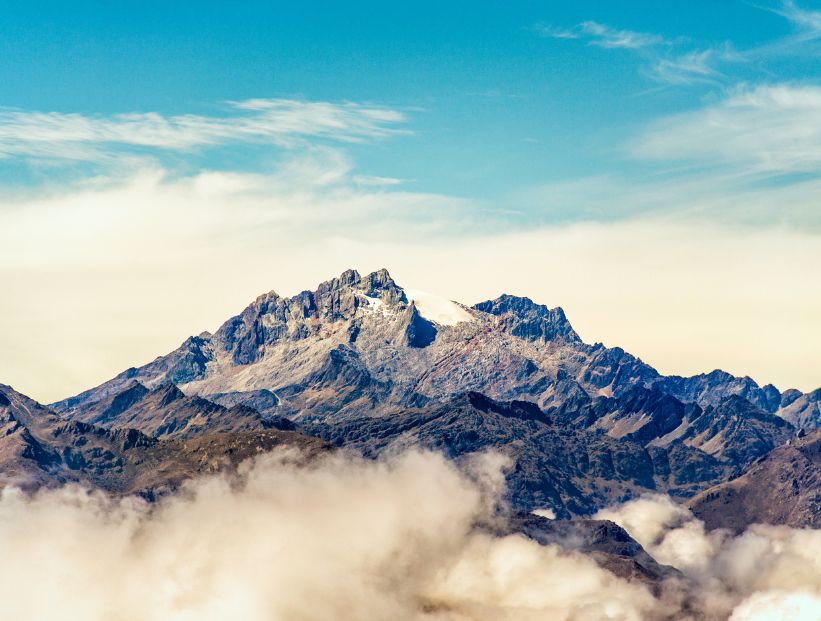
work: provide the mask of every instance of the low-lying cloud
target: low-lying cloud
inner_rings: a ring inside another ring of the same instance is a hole
[[[710,618],[724,619],[729,616],[731,621],[817,621],[821,616],[821,531],[809,529],[794,529],[781,526],[755,525],[736,538],[725,531],[706,532],[703,524],[684,508],[663,496],[639,498],[616,508],[601,511],[597,517],[613,520],[625,528],[657,561],[678,568],[690,583],[688,587],[688,606]]]
[[[487,517],[501,480],[498,459],[481,458],[466,475],[438,455],[410,452],[388,462],[369,462],[337,456],[309,466],[292,453],[275,453],[245,467],[238,478],[214,477],[195,481],[180,494],[154,507],[133,499],[116,501],[72,487],[43,493],[30,500],[15,491],[5,491],[0,500],[0,538],[4,555],[0,571],[0,595],[4,617],[21,621],[30,619],[137,620],[241,619],[246,620],[379,620],[619,619],[638,620],[655,605],[644,587],[624,583],[582,556],[539,545],[518,536],[498,538],[474,530],[474,524]]]
[[[201,620],[234,618],[248,620],[393,620],[480,621],[549,619],[557,621],[684,619],[816,619],[819,609],[821,532],[757,527],[740,537],[706,533],[688,513],[665,498],[640,499],[602,514],[620,522],[660,560],[678,567],[683,575],[657,600],[644,585],[619,579],[582,554],[536,543],[519,535],[497,536],[477,525],[491,523],[503,485],[503,460],[493,455],[479,456],[461,470],[436,453],[408,452],[386,461],[366,461],[339,453],[310,463],[294,452],[278,451],[243,465],[236,475],[214,476],[191,482],[180,493],[153,506],[136,498],[116,499],[75,487],[43,492],[31,498],[9,488],[0,495],[0,537],[4,557],[0,569],[0,595],[4,617],[17,620]]]

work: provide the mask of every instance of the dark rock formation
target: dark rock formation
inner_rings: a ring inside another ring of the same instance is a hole
[[[119,494],[137,493],[149,497],[172,491],[184,481],[194,476],[233,467],[248,458],[282,445],[297,446],[311,455],[328,450],[326,443],[295,431],[288,421],[271,420],[267,429],[252,431],[203,432],[194,437],[161,441],[132,428],[106,428],[86,422],[65,420],[43,406],[5,386],[0,385],[0,472],[3,476],[2,485],[13,485],[29,490],[75,482]],[[159,399],[174,394],[173,388],[167,386],[148,394]]]
[[[458,460],[469,454],[490,450],[497,451],[511,458],[511,468],[507,476],[509,500],[514,507],[526,511],[548,507],[562,517],[590,514],[608,504],[624,500],[649,491],[677,493],[677,487],[703,489],[727,474],[723,468],[691,468],[685,473],[678,462],[672,464],[653,456],[651,451],[634,442],[556,424],[532,403],[522,402],[501,403],[478,393],[466,393],[446,402],[388,416],[351,418],[330,423],[305,424],[304,429],[309,433],[319,435],[335,445],[354,449],[372,457],[404,448],[417,446],[442,452],[450,458]],[[683,485],[675,482],[684,479]]]

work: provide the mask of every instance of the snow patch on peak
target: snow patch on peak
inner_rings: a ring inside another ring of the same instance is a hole
[[[474,320],[473,316],[460,304],[432,294],[417,290],[409,289],[403,289],[408,300],[414,302],[420,314],[428,320],[440,325],[447,326],[452,326],[462,322],[469,322]]]
[[[385,304],[382,299],[365,295],[363,296],[367,303],[367,307],[365,307],[370,313],[378,313],[384,316],[392,315],[393,313]]]

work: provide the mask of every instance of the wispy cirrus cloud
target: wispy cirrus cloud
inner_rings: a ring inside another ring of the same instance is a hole
[[[559,39],[584,39],[591,45],[606,48],[638,49],[669,43],[666,39],[660,35],[615,28],[605,24],[590,20],[579,23],[571,29],[565,29],[549,25],[540,25],[537,29],[542,36]]]
[[[631,155],[644,159],[693,162],[700,166],[721,166],[743,175],[776,176],[817,172],[821,166],[821,87],[781,84],[738,88],[718,102],[695,111],[666,118],[649,126],[630,146]]]
[[[687,85],[697,83],[708,83],[717,82],[725,77],[716,67],[717,62],[726,56],[727,52],[716,49],[705,49],[703,50],[693,50],[680,55],[660,57],[655,60],[650,69],[650,76],[657,81],[671,85]]]
[[[580,23],[569,29],[548,25],[540,25],[537,30],[542,36],[557,39],[586,41],[588,45],[607,49],[624,50],[637,54],[646,64],[646,74],[655,81],[671,85],[684,85],[699,82],[715,82],[722,76],[715,67],[716,62],[725,56],[729,49],[693,49],[682,53],[679,47],[686,39],[670,39],[658,34],[615,28],[606,24],[588,20]]]
[[[821,11],[805,9],[801,7],[793,0],[783,0],[781,3],[773,7],[765,7],[766,9],[783,17],[793,24],[798,31],[797,36],[804,39],[812,39],[821,38]]]
[[[664,37],[654,34],[614,28],[604,24],[593,21],[586,21],[579,24],[580,31],[590,39],[590,44],[606,48],[615,48],[636,49],[665,44],[669,43]]]
[[[539,24],[536,28],[540,35],[549,38],[571,40],[580,38],[580,33],[578,28],[567,29],[547,24]]]
[[[736,59],[743,62],[753,61],[759,63],[774,59],[789,57],[815,57],[821,49],[821,11],[817,10],[805,9],[793,0],[781,0],[776,2],[762,3],[750,2],[753,7],[776,15],[786,20],[792,28],[792,33],[762,44],[738,51]]]
[[[173,151],[179,151],[235,143],[268,143],[286,147],[310,139],[328,139],[348,143],[376,139],[406,131],[398,126],[406,121],[405,113],[381,106],[351,102],[339,103],[286,99],[254,99],[229,103],[225,115],[213,116],[189,114],[172,116],[154,112],[117,114],[108,116],[73,113],[0,110],[0,158],[20,157],[54,159],[91,160],[104,156],[106,151],[126,147]]]
[[[659,84],[670,86],[683,86],[699,84],[727,85],[766,71],[766,62],[787,56],[811,56],[821,51],[821,11],[806,9],[793,0],[782,0],[774,4],[751,4],[756,7],[784,18],[792,25],[794,32],[757,46],[738,48],[729,41],[698,46],[688,37],[671,37],[658,34],[618,28],[592,20],[581,22],[569,28],[552,25],[539,25],[536,29],[541,36],[555,39],[584,41],[589,45],[603,48],[624,50],[635,54],[645,75]]]

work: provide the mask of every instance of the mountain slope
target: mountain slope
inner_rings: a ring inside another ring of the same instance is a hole
[[[801,394],[796,391],[790,391],[790,394],[786,394],[779,411],[779,415],[797,427],[810,430],[819,428],[821,425],[821,387],[809,393]]]
[[[696,496],[690,502],[691,510],[711,528],[727,528],[739,532],[754,523],[783,524],[798,528],[802,527],[821,528],[821,429],[776,448],[750,466],[740,477],[707,490]]]
[[[701,467],[694,467],[683,457],[670,461],[664,451],[647,450],[637,443],[568,427],[552,419],[531,402],[498,402],[478,393],[472,392],[459,395],[448,401],[384,417],[365,416],[332,423],[305,423],[304,428],[308,433],[320,435],[335,445],[358,451],[372,457],[415,446],[443,452],[449,458],[458,460],[472,453],[491,450],[510,457],[511,469],[507,475],[508,497],[513,507],[526,511],[548,507],[561,517],[591,514],[598,508],[650,491],[686,494],[727,478],[731,471],[730,467],[694,450],[683,448],[694,459],[701,461]]]
[[[297,446],[310,454],[327,449],[324,442],[294,431],[268,430],[250,432],[204,433],[194,438],[160,441],[137,430],[124,428],[108,429],[85,422],[65,420],[40,404],[4,385],[0,385],[0,487],[12,485],[28,490],[74,482],[120,494],[136,493],[152,496],[174,489],[184,481],[196,475],[232,467],[247,458],[281,445]]]
[[[744,466],[794,436],[795,429],[789,422],[754,405],[742,397],[733,395],[703,408],[693,403],[683,403],[674,397],[661,391],[657,384],[649,389],[637,385],[616,397],[599,397],[593,400],[567,403],[548,411],[572,426],[603,432],[611,437],[628,439],[646,446],[667,449],[679,444],[695,449],[731,464]]]
[[[176,437],[183,438],[209,433],[251,431],[272,428],[292,429],[286,420],[273,417],[264,418],[258,411],[244,404],[236,404],[229,407],[196,396],[188,397],[174,384],[162,384],[151,390],[133,379],[123,391],[102,399],[85,410],[76,420],[106,427],[117,426],[137,429],[148,435],[158,438]]]

